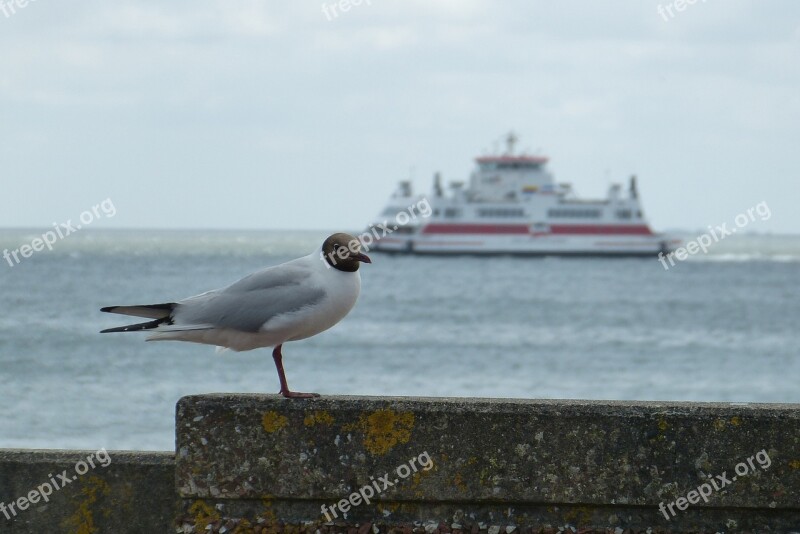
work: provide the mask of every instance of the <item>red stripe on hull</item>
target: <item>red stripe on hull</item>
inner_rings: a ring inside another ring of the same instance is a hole
[[[551,225],[551,234],[568,235],[652,235],[652,232],[647,225]]]
[[[429,224],[422,229],[422,234],[509,234],[520,235],[529,233],[529,227],[526,225],[500,225],[478,224]]]

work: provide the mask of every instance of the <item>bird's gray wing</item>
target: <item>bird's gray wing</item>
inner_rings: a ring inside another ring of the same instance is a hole
[[[174,323],[179,329],[181,325],[204,325],[234,329],[247,332],[258,332],[267,321],[281,314],[296,311],[320,302],[326,294],[322,288],[305,284],[311,275],[309,270],[300,266],[285,264],[252,274],[225,288],[205,293],[179,302],[173,316]]]
[[[270,289],[274,287],[297,286],[307,282],[311,275],[311,269],[306,265],[295,260],[290,262],[276,266],[266,268],[249,275],[221,290],[223,292],[238,293],[256,290]]]

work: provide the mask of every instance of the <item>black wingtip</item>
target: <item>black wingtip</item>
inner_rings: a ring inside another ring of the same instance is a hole
[[[134,331],[146,329],[140,324],[136,325],[131,325],[119,327],[110,328],[106,329],[100,331],[100,333],[113,333]]]
[[[129,332],[153,329],[164,323],[168,324],[172,324],[171,320],[167,317],[159,319],[151,321],[107,329],[100,331],[100,333],[106,333]]]
[[[125,315],[131,315],[136,316],[158,318],[169,315],[176,307],[178,303],[172,302],[166,303],[142,305],[121,305],[104,307],[100,309],[101,312],[112,313],[119,313]],[[157,313],[154,314],[149,312],[145,313],[141,313],[144,311],[149,311],[151,310]]]

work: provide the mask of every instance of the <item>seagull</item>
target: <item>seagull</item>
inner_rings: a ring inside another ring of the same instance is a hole
[[[320,396],[315,393],[294,392],[289,389],[282,364],[282,346],[285,342],[305,339],[329,329],[345,317],[355,304],[360,292],[359,263],[371,263],[370,257],[362,253],[360,241],[347,233],[335,233],[327,238],[319,249],[309,255],[255,272],[226,287],[210,291],[178,301],[159,304],[103,307],[102,312],[147,318],[151,321],[103,330],[100,333],[145,331],[151,332],[147,340],[176,340],[213,345],[238,351],[267,347],[273,348],[273,357],[280,380],[280,394],[287,398],[307,398]]]

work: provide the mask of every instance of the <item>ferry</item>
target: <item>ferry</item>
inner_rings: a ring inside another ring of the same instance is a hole
[[[618,257],[666,255],[680,245],[680,240],[652,231],[641,206],[635,175],[631,177],[626,193],[620,184],[611,184],[606,199],[586,200],[578,198],[569,183],[556,183],[547,166],[549,160],[545,156],[514,152],[517,137],[511,132],[505,139],[507,147],[505,153],[476,157],[476,166],[467,183],[455,180],[445,191],[439,174],[435,174],[432,192],[428,195],[415,194],[410,181],[402,181],[382,211],[369,226],[375,239],[369,248],[380,252],[414,254],[497,254],[553,256],[605,256]],[[382,228],[381,234],[373,230]]]

